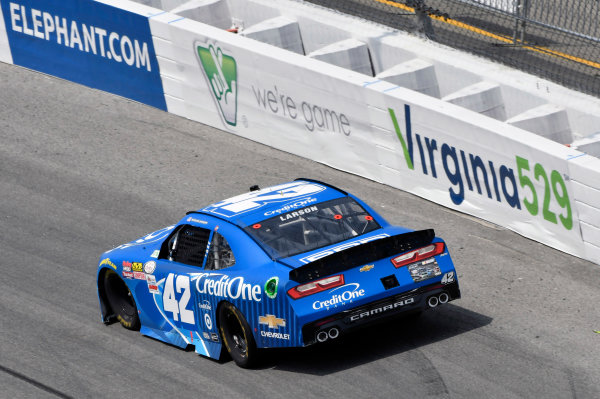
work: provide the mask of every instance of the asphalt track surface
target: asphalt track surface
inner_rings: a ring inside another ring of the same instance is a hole
[[[455,212],[422,199],[124,99],[13,66],[0,63],[0,232],[0,398],[29,398],[161,398],[165,397],[274,398],[285,397],[384,398],[596,398],[600,397],[600,334],[593,332],[600,329],[600,267],[562,253],[498,227]],[[100,322],[95,279],[98,256],[105,250],[178,220],[185,212],[247,190],[252,183],[265,186],[286,181],[302,175],[326,181],[357,193],[394,223],[417,229],[432,227],[447,240],[457,268],[464,298],[426,313],[417,321],[398,320],[339,339],[335,344],[266,352],[267,360],[258,370],[241,370],[230,360],[217,362],[121,328],[118,324],[106,326]]]

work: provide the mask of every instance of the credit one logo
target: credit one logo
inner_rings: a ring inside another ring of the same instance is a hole
[[[277,214],[285,213],[294,209],[304,207],[308,205],[317,201],[317,199],[315,198],[307,198],[309,199],[299,201],[294,203],[285,205],[281,208],[276,210],[270,211],[265,212],[264,215],[267,216],[271,216]]]
[[[245,283],[244,278],[240,276],[230,279],[229,276],[213,273],[200,273],[196,278],[196,288],[198,293],[235,300],[240,298],[244,300],[250,300],[260,302],[262,298],[262,290],[260,285],[254,285]],[[217,277],[222,276],[218,279],[214,279],[211,277]]]
[[[332,290],[331,293],[337,292],[328,300],[322,301],[315,301],[312,306],[315,310],[332,307],[336,307],[339,305],[343,305],[348,302],[352,302],[353,300],[364,296],[365,294],[364,289],[360,289],[360,285],[357,283],[350,283]],[[342,289],[346,289],[346,291],[339,293]]]

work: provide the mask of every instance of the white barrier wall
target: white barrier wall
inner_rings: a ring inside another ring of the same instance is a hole
[[[0,7],[0,62],[12,64],[12,58],[9,45],[2,9]]]
[[[449,207],[507,227],[523,235],[577,256],[600,263],[600,160],[502,121],[491,118],[452,102],[469,102],[473,95],[490,98],[488,110],[501,120],[497,87],[491,85],[450,97],[448,102],[388,82],[266,44],[164,11],[144,7],[142,12],[124,14],[132,21],[114,29],[131,29],[130,37],[143,36],[148,23],[152,38],[148,48],[152,64],[134,72],[164,93],[164,103],[149,92],[142,101],[177,114],[262,143],[295,154],[402,189]],[[19,36],[13,28],[14,44],[6,33],[7,27],[0,25],[0,59],[10,63]],[[103,21],[110,21],[110,14],[132,9],[131,3],[104,0],[112,7],[101,6]],[[161,73],[158,85],[146,72]],[[82,65],[79,76],[89,80]],[[27,62],[27,56],[21,52],[19,62]],[[4,10],[8,9],[7,2],[0,0]],[[97,13],[89,12],[89,19],[96,18]]]
[[[584,248],[584,258],[600,264],[600,159],[582,154],[568,160],[569,172],[571,180],[571,186],[573,190],[575,201],[574,205],[577,210],[580,220],[581,235]]]
[[[587,257],[576,206],[580,202],[575,196],[569,169],[569,159],[589,158],[579,152],[518,128],[443,101],[361,74],[320,62],[188,20],[180,20],[168,13],[150,19],[165,89],[168,110],[191,119],[198,120],[265,144],[397,187],[452,208],[486,219],[574,255]],[[597,237],[590,233],[589,244],[595,245]]]

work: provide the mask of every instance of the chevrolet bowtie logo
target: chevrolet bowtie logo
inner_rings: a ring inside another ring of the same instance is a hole
[[[269,325],[267,326],[270,328],[286,327],[286,323],[285,319],[277,318],[277,317],[273,315],[268,314],[265,316],[259,316],[259,324]]]
[[[374,268],[374,267],[373,263],[372,265],[366,265],[360,268],[360,272],[364,272],[369,271]]]

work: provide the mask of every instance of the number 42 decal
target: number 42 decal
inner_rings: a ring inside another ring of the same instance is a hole
[[[454,282],[455,280],[455,276],[454,272],[449,272],[445,274],[444,275],[441,281],[442,284],[449,284]]]
[[[189,277],[184,275],[178,275],[176,279],[174,278],[174,274],[170,273],[165,282],[163,297],[163,307],[166,312],[172,312],[174,321],[178,321],[181,317],[181,322],[189,324],[195,324],[194,312],[186,308],[191,296]],[[175,291],[178,293],[183,293],[177,302]]]

